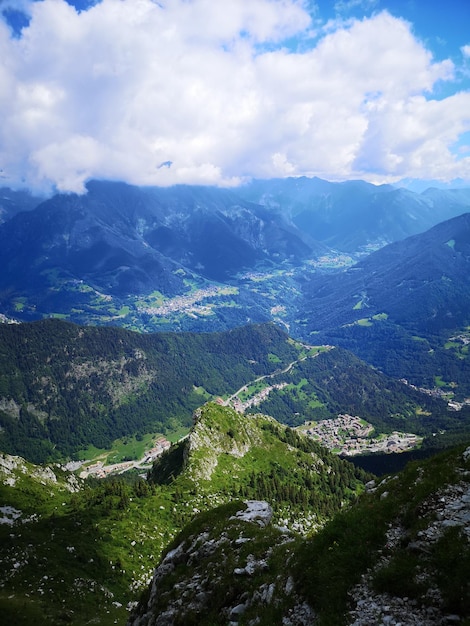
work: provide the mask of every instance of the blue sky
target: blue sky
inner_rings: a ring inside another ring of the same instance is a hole
[[[0,113],[3,123],[0,132],[0,174],[5,185],[30,187],[40,191],[82,191],[88,178],[122,179],[135,184],[167,185],[185,183],[235,186],[253,177],[318,176],[331,180],[364,179],[374,183],[427,180],[447,184],[470,184],[470,0],[264,0],[17,0],[0,0]]]

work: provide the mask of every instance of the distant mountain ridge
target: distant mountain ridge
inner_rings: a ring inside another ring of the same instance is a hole
[[[324,246],[315,243],[278,214],[243,200],[229,190],[202,187],[140,188],[124,184],[93,181],[88,184],[88,193],[84,195],[57,195],[41,204],[34,211],[19,214],[0,227],[0,262],[5,269],[0,280],[0,288],[19,291],[55,287],[54,282],[84,280],[97,289],[112,294],[140,293],[157,289],[166,295],[175,295],[186,290],[181,274],[213,280],[224,280],[261,262],[279,262],[286,258],[303,259],[324,251]]]
[[[273,319],[273,303],[265,290],[247,289],[242,277],[253,272],[283,277],[284,284],[272,294],[276,304],[292,308],[297,305],[298,285],[287,276],[292,268],[301,275],[311,273],[311,263],[318,265],[318,259],[346,254],[349,262],[361,254],[420,232],[470,209],[470,189],[443,190],[431,189],[419,194],[385,185],[379,187],[360,181],[333,183],[319,179],[292,178],[259,182],[233,189],[181,185],[168,188],[142,188],[117,182],[89,181],[85,195],[59,194],[41,203],[26,194],[4,190],[5,204],[14,207],[4,211],[4,223],[0,223],[0,313],[29,320],[57,313],[79,323],[115,323],[140,328],[146,325],[139,306],[139,297],[171,298],[214,284],[229,285],[240,291],[234,301],[212,318],[203,317],[189,328],[219,330],[250,321],[260,322]],[[131,307],[133,319],[123,320],[121,311]],[[158,320],[149,329],[159,329]],[[172,330],[173,319],[164,329]]]
[[[347,270],[327,277],[320,275],[311,275],[306,282],[304,290],[305,302],[302,309],[310,321],[309,326],[318,330],[352,323],[362,318],[384,313],[392,320],[415,330],[429,330],[431,326],[456,328],[470,322],[470,212],[436,225],[426,232],[389,245],[371,254]]]
[[[18,213],[25,211],[30,211],[44,201],[44,198],[35,196],[27,191],[14,191],[8,188],[0,187],[0,224],[4,223]]]
[[[30,210],[18,213],[0,225],[0,313],[7,317],[25,320],[54,316],[89,325],[115,325],[146,332],[165,331],[215,332],[247,324],[274,321],[300,340],[343,346],[390,376],[405,379],[420,387],[433,388],[437,381],[462,401],[470,395],[465,328],[470,325],[469,242],[469,189],[442,190],[430,189],[418,194],[386,185],[377,187],[361,181],[338,183],[303,178],[256,182],[234,190],[184,186],[165,189],[132,187],[123,183],[90,181],[88,195],[58,195]],[[354,254],[343,254],[327,246],[325,242],[354,249]],[[405,237],[411,231],[417,231],[438,220],[430,229]],[[323,244],[310,235],[323,238]]]
[[[470,210],[470,188],[444,190],[430,188],[420,194],[390,185],[373,185],[360,180],[332,183],[321,179],[301,177],[263,181],[258,179],[238,190],[242,196],[276,210],[289,217],[298,228],[331,248],[352,252],[371,244],[385,245],[425,231],[438,223],[459,215]]]
[[[436,386],[462,401],[470,396],[470,362],[468,355],[470,312],[470,214],[467,213],[437,225],[426,232],[389,245],[373,253],[348,269],[330,276],[310,275],[303,284],[303,303],[298,305],[304,316],[292,334],[306,339],[314,334],[318,340],[347,348],[364,360],[395,378],[403,378],[421,387],[432,389]]]

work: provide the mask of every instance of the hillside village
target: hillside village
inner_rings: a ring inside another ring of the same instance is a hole
[[[170,448],[171,444],[165,437],[159,437],[155,442],[155,446],[146,451],[144,456],[141,459],[122,462],[108,465],[102,460],[98,460],[91,464],[83,467],[82,471],[79,473],[80,478],[87,478],[91,476],[101,479],[113,474],[120,474],[134,468],[138,468],[144,465],[149,465],[166,450]]]
[[[337,418],[322,420],[318,422],[309,422],[299,429],[306,434],[317,440],[331,451],[346,456],[352,456],[367,453],[398,453],[407,451],[419,446],[423,438],[411,433],[406,433],[395,431],[390,434],[383,434],[377,437],[370,437],[374,430],[373,426],[358,417],[340,413]]]

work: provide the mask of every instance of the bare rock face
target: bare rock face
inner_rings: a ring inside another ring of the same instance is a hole
[[[293,581],[287,575],[270,577],[273,546],[262,539],[269,529],[273,534],[274,546],[291,543],[291,537],[270,526],[273,511],[267,501],[246,501],[234,514],[224,518],[223,531],[219,535],[215,530],[221,520],[214,518],[213,523],[206,524],[197,532],[183,539],[167,553],[155,571],[148,595],[148,599],[141,602],[128,622],[128,626],[169,626],[173,624],[194,623],[199,619],[207,623],[212,610],[218,622],[236,625],[242,619],[256,624],[256,615],[279,602],[281,597],[291,598],[291,607],[285,622],[286,626],[307,626],[312,623],[313,610],[295,597]]]
[[[213,472],[217,466],[219,455],[224,454],[239,458],[244,456],[252,447],[260,443],[259,427],[254,416],[252,420],[247,420],[235,413],[231,413],[231,418],[236,426],[237,438],[228,437],[219,425],[207,419],[208,407],[202,407],[195,411],[194,417],[195,423],[192,431],[189,436],[186,451],[186,460],[191,459],[190,471],[194,480],[210,480]],[[205,419],[200,418],[205,413]]]
[[[315,597],[318,587],[312,581],[312,589],[306,589],[310,581],[309,574],[303,582],[297,566],[301,553],[315,537],[301,540],[291,531],[272,525],[272,508],[266,501],[250,500],[243,503],[233,502],[200,516],[183,532],[157,568],[147,594],[129,620],[128,626],[166,626],[193,623],[255,626],[267,623],[283,626],[314,626],[324,619],[324,609]],[[449,599],[449,584],[443,579],[454,574],[452,568],[467,572],[470,560],[470,446],[462,454],[454,453],[435,464],[429,463],[410,468],[408,472],[367,483],[363,510],[366,516],[375,505],[390,513],[384,521],[384,536],[373,549],[374,555],[368,570],[360,571],[346,590],[347,600],[340,622],[352,626],[445,626],[468,623],[468,576],[464,573],[452,578],[461,596]],[[322,569],[321,552],[312,568]],[[356,540],[349,531],[348,540],[353,545]],[[325,550],[328,554],[335,546],[327,544]],[[453,561],[447,557],[450,550]]]
[[[257,523],[262,527],[267,526],[271,521],[273,513],[271,506],[266,501],[255,501],[251,500],[246,502],[247,508],[243,511],[238,511],[236,515],[230,519],[239,519],[244,521]]]
[[[29,463],[23,457],[0,453],[0,483],[10,487],[14,487],[22,476],[28,476],[37,482],[43,485],[53,485],[59,489],[64,489],[71,492],[76,492],[80,490],[81,484],[77,477],[64,466],[57,465],[49,466],[40,466]]]

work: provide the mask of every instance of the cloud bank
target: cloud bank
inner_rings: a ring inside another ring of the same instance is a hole
[[[470,126],[470,92],[458,91],[456,69],[450,60],[436,62],[428,48],[414,36],[411,24],[386,12],[319,30],[308,10],[308,2],[299,0],[104,0],[79,13],[63,0],[46,0],[29,4],[23,0],[31,14],[30,24],[15,38],[6,23],[0,21],[0,163],[4,185],[27,185],[37,190],[84,191],[84,183],[91,178],[119,179],[138,185],[204,184],[233,186],[251,177],[319,176],[333,181],[359,177],[372,182],[395,181],[406,177],[444,180],[470,179],[470,149],[461,143]],[[439,99],[432,94],[443,81],[450,86],[457,85],[451,95]],[[461,56],[468,59],[470,46],[463,47]]]

